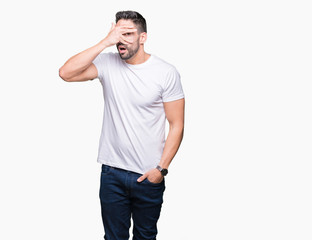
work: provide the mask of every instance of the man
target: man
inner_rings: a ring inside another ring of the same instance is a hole
[[[133,218],[133,240],[149,240],[156,239],[157,231],[157,224],[160,214],[165,186],[164,176],[168,173],[168,168],[179,147],[183,137],[184,121],[184,96],[179,74],[175,67],[155,56],[144,51],[144,44],[147,38],[146,21],[139,13],[132,11],[123,11],[116,14],[116,24],[112,24],[111,30],[105,38],[94,46],[70,58],[59,70],[60,77],[68,82],[83,81],[99,78],[103,88],[104,100],[104,115],[98,155],[98,162],[102,164],[100,195],[102,215],[106,240],[124,240],[129,238],[130,219]],[[117,45],[118,53],[101,53],[105,48]],[[165,142],[165,119],[169,121],[169,132]]]

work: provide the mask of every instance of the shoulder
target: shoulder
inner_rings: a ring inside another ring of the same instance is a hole
[[[165,79],[165,81],[173,77],[177,77],[178,79],[180,76],[180,75],[177,69],[173,64],[169,63],[166,61],[154,55],[155,66],[156,65],[157,65],[159,70],[161,71]]]
[[[160,70],[165,73],[176,72],[177,72],[177,71],[176,67],[172,64],[155,55],[151,55],[153,56],[153,60],[154,64]]]
[[[109,60],[118,59],[119,55],[118,57],[118,53],[109,52],[107,53],[100,53],[96,58],[100,60],[101,61],[105,60]]]
[[[119,68],[123,66],[122,60],[121,59],[118,53],[109,52],[107,53],[101,53],[97,56],[93,62],[97,67],[103,69],[103,70],[111,68]]]

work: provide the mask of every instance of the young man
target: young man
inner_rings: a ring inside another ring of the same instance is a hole
[[[59,70],[60,77],[68,82],[83,81],[99,78],[103,88],[104,100],[104,115],[98,155],[98,162],[102,164],[100,195],[102,214],[106,240],[124,240],[129,239],[130,218],[133,218],[133,240],[149,240],[156,239],[157,231],[157,222],[160,214],[165,186],[164,176],[168,173],[168,168],[178,149],[183,138],[184,120],[184,95],[179,74],[174,67],[154,55],[149,54],[144,51],[144,44],[147,38],[146,21],[139,13],[132,11],[123,11],[116,14],[116,24],[112,24],[111,30],[105,38],[94,46],[70,58]],[[105,48],[117,45],[118,53],[101,53]],[[169,133],[165,142],[165,119],[169,121]]]

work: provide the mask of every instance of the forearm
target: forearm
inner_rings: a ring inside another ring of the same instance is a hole
[[[108,47],[107,43],[106,43],[105,39],[104,39],[94,46],[87,49],[75,55],[66,61],[66,62],[60,69],[60,74],[66,78],[70,78],[74,77],[78,75],[85,70],[91,65],[93,60],[106,48]]]
[[[165,144],[162,156],[160,161],[159,164],[162,168],[168,168],[170,164],[178,150],[183,138],[183,130],[184,130],[183,126],[177,125],[175,126],[171,126],[169,127],[169,131]]]

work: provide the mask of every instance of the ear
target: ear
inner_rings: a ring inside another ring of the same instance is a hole
[[[144,44],[146,42],[147,38],[147,33],[146,32],[142,32],[141,34],[140,32],[140,44]]]

